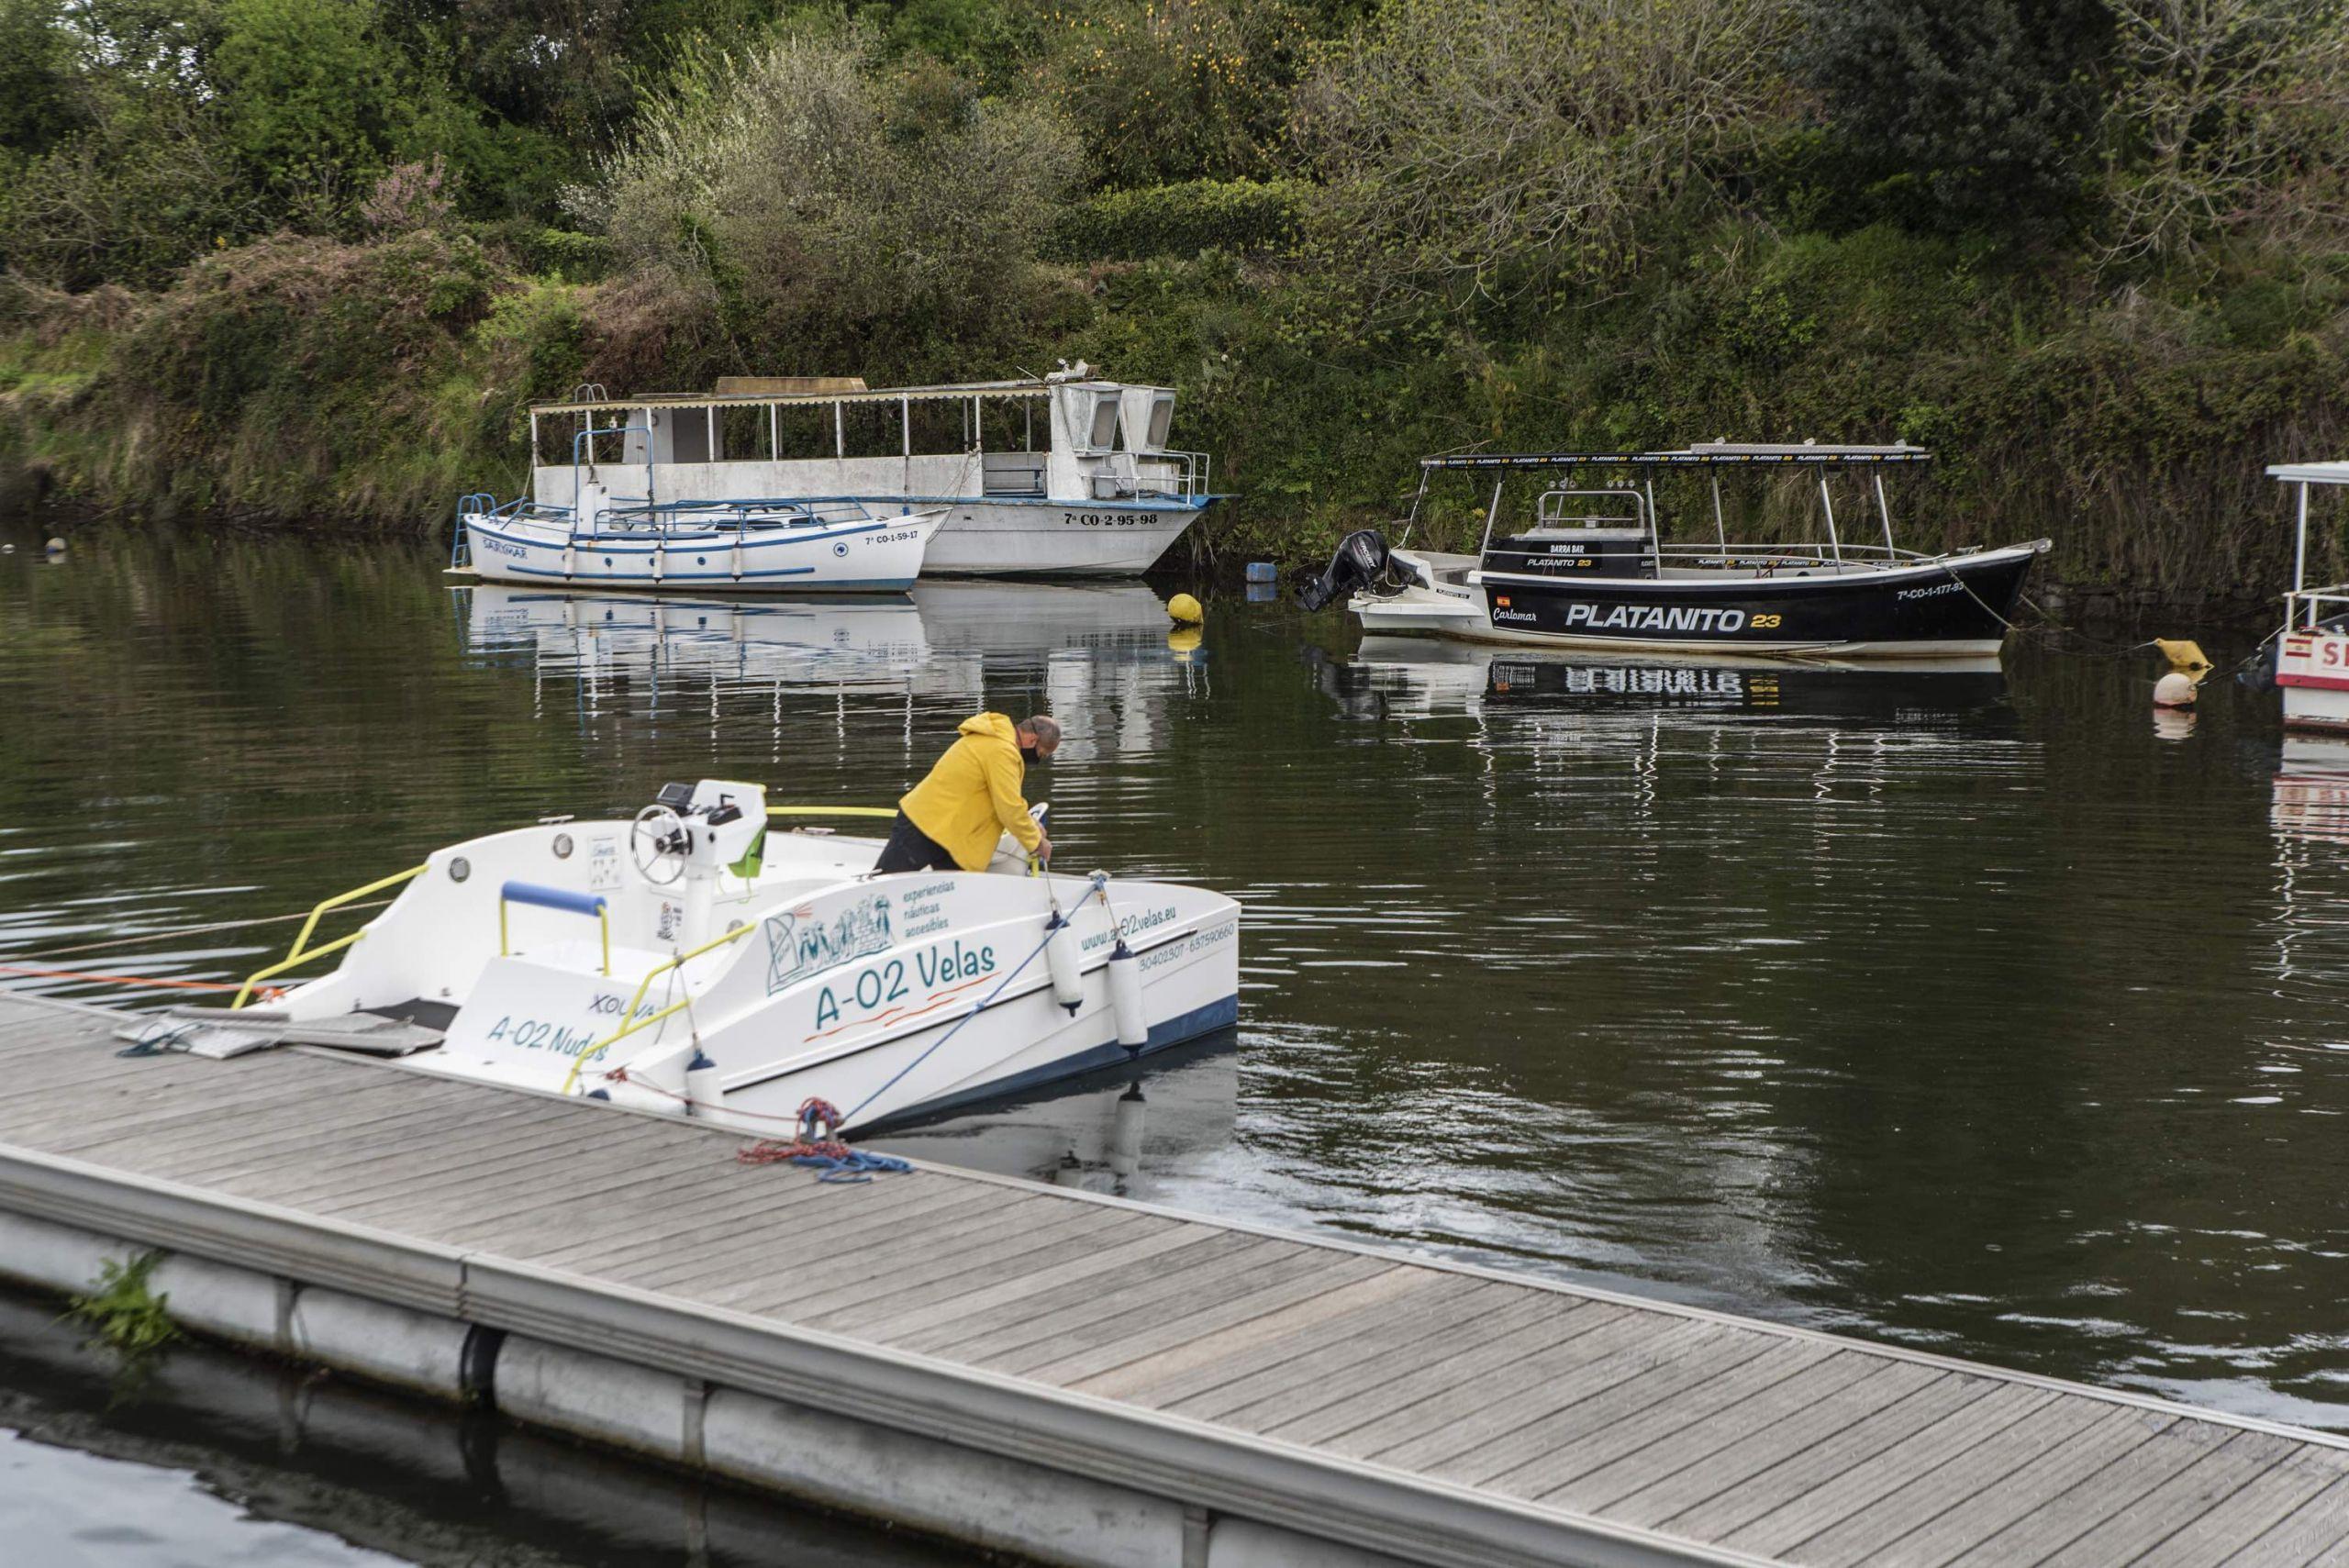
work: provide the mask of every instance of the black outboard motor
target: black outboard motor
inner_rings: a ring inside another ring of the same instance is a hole
[[[1327,569],[1317,578],[1301,584],[1297,595],[1301,607],[1309,612],[1318,611],[1358,588],[1366,587],[1377,582],[1388,570],[1388,549],[1379,531],[1365,528],[1347,534],[1341,541]]]

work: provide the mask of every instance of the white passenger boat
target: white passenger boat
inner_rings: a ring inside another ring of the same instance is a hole
[[[1208,457],[1168,445],[1175,397],[1173,388],[1101,381],[1081,364],[1037,380],[868,389],[860,378],[722,377],[712,393],[615,397],[590,386],[569,401],[530,409],[532,482],[528,505],[557,517],[580,503],[574,450],[584,451],[609,489],[639,505],[867,509],[874,517],[937,512],[943,526],[928,548],[923,570],[934,573],[1132,575],[1147,571],[1213,502]]]
[[[2292,589],[2285,595],[2286,619],[2272,641],[2269,670],[2282,695],[2283,719],[2287,728],[2349,733],[2349,584],[2309,584],[2309,511],[2312,487],[2349,486],[2349,460],[2272,465],[2267,474],[2295,488],[2297,531]]]
[[[451,566],[489,581],[551,586],[713,592],[904,592],[918,576],[943,514],[937,508],[877,513],[856,502],[829,505],[621,501],[604,484],[589,479],[576,487],[577,506],[549,506],[523,500],[500,506],[485,495],[468,497],[460,506],[458,541]]]
[[[761,785],[707,780],[669,786],[632,820],[551,820],[451,845],[406,873],[321,904],[286,961],[255,975],[232,1009],[181,1015],[201,1029],[191,1048],[233,1049],[239,1039],[417,1051],[415,1065],[451,1075],[594,1097],[764,1132],[785,1131],[811,1097],[837,1106],[847,1129],[925,1114],[1135,1058],[1231,1024],[1237,1017],[1239,904],[1202,888],[1102,875],[1030,874],[1009,839],[985,873],[874,874],[881,840],[773,827]],[[396,884],[398,896],[351,938],[308,946],[321,914]],[[251,999],[278,974],[340,948],[340,968],[255,1006]]]
[[[1428,457],[1402,543],[1391,549],[1375,529],[1350,534],[1323,574],[1299,595],[1309,610],[1344,597],[1365,631],[1565,649],[1840,659],[1976,658],[1998,654],[2029,571],[2050,541],[1929,555],[1896,546],[1881,473],[1923,464],[1931,453],[1903,446],[1753,445],[1716,442],[1665,451],[1487,454]],[[1801,475],[1815,480],[1825,538],[1813,543],[1730,543],[1719,480],[1722,471]],[[1406,548],[1432,478],[1451,472],[1495,477],[1476,554],[1440,553]],[[1713,541],[1666,542],[1655,495],[1657,476],[1698,472],[1711,481]],[[1838,530],[1830,473],[1866,473],[1883,533],[1881,546],[1844,538]],[[1503,523],[1507,483],[1521,473],[1542,476],[1536,500]]]

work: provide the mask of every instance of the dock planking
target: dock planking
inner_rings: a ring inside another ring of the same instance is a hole
[[[738,1163],[739,1133],[429,1075],[397,1064],[306,1049],[221,1061],[117,1055],[117,1016],[0,995],[0,1169],[62,1159],[96,1183],[165,1184],[190,1201],[265,1206],[275,1216],[661,1301],[750,1323],[779,1343],[841,1340],[1133,1422],[1178,1423],[1187,1436],[1246,1453],[1289,1452],[1402,1489],[1440,1487],[1450,1503],[1555,1526],[1555,1541],[1591,1540],[1591,1561],[1620,1561],[1627,1540],[1653,1559],[1818,1565],[2143,1564],[2147,1568],[2300,1568],[2349,1563],[2349,1444],[2334,1438],[1814,1333],[932,1165],[863,1185],[825,1185],[797,1168]]]

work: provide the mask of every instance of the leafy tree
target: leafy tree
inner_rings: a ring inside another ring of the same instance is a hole
[[[1797,74],[1820,95],[1841,152],[1857,176],[1896,199],[1900,217],[1928,227],[2027,227],[2062,210],[2076,196],[2088,163],[2101,101],[2098,74],[2111,40],[2111,17],[2102,0],[1809,0],[1793,58]]]
[[[1622,272],[1642,256],[1644,221],[1743,157],[1785,112],[1789,95],[1779,65],[1790,16],[1782,0],[1392,0],[1366,26],[1323,51],[1299,98],[1298,146],[1307,165],[1324,183],[1314,227],[1321,240],[1373,291],[1468,299],[1514,293],[1570,273]]]
[[[617,253],[665,297],[709,313],[723,327],[733,359],[743,363],[785,350],[802,359],[864,363],[878,343],[966,344],[1004,331],[1031,291],[1034,251],[1075,176],[1078,152],[1065,129],[1031,107],[980,99],[965,83],[934,63],[885,74],[870,69],[870,33],[787,28],[739,59],[707,50],[690,61],[670,87],[647,104],[584,215],[607,227]]]
[[[1141,5],[1089,6],[1046,19],[1046,59],[1033,72],[1042,97],[1068,117],[1083,135],[1094,183],[1113,190],[1204,178],[1259,177],[1271,172],[1309,38],[1301,17],[1283,0],[1147,0]]]
[[[2349,5],[2329,0],[2111,0],[2117,21],[2115,105],[2107,123],[2109,225],[2103,260],[2191,259],[2220,236],[2243,232],[2310,250],[2317,239],[2337,244],[2349,226]]]
[[[67,26],[63,0],[0,0],[0,150],[27,154],[42,153],[87,123],[87,105],[79,90],[75,41]]]

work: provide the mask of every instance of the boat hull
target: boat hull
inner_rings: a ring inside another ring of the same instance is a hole
[[[559,819],[436,851],[333,972],[290,991],[276,1009],[293,1021],[335,1020],[357,1010],[432,1018],[440,1042],[409,1059],[417,1070],[612,1102],[769,1134],[788,1133],[806,1100],[829,1101],[845,1129],[861,1129],[1009,1094],[1194,1040],[1237,1019],[1240,905],[1215,891],[1155,881],[1024,875],[1008,851],[987,872],[872,875],[880,840],[769,831],[757,871],[723,895],[645,881],[629,866],[638,840],[629,822]],[[1113,986],[1129,981],[1142,1027],[1121,1040]],[[1120,941],[1133,957],[1111,974]]]
[[[2279,634],[2275,680],[2282,694],[2283,720],[2287,728],[2317,732],[2349,733],[2349,633],[2324,629],[2289,629]]]
[[[987,576],[1021,574],[1116,577],[1138,575],[1150,570],[1212,502],[1052,502],[967,497],[908,497],[906,505],[943,509],[942,524],[926,556],[924,571],[930,575]]]
[[[472,571],[488,581],[529,584],[695,592],[905,592],[919,575],[938,525],[935,514],[879,517],[852,522],[718,531],[681,528],[658,539],[643,529],[573,535],[564,524],[468,514],[463,521]]]
[[[1839,658],[1972,658],[1998,652],[2032,565],[2046,546],[2032,544],[1924,562],[1831,573],[1706,578],[1554,577],[1490,572],[1468,572],[1461,583],[1442,584],[1408,552],[1396,551],[1397,562],[1421,571],[1422,580],[1396,595],[1358,594],[1350,606],[1368,633],[1439,636],[1513,645],[1663,653],[1730,653]]]

